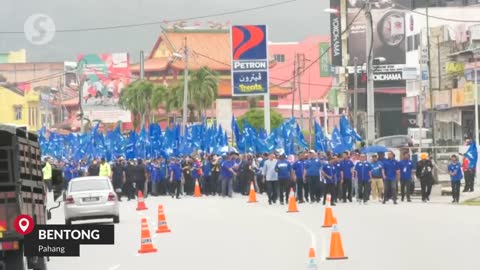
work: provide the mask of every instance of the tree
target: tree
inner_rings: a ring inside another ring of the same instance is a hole
[[[167,91],[166,87],[162,85],[156,85],[151,82],[143,80],[139,80],[130,84],[121,92],[119,102],[119,106],[124,109],[131,111],[134,116],[140,116],[140,123],[142,128],[145,124],[146,119],[148,115],[150,121],[151,111],[157,108],[165,101]],[[138,123],[134,120],[134,127],[137,128],[138,127]]]
[[[258,129],[264,129],[264,109],[250,109],[249,111],[242,116],[240,116],[237,120],[238,123],[240,128],[243,129],[243,119],[245,119],[253,128]],[[282,124],[284,120],[282,115],[278,112],[272,109],[270,111],[270,122],[271,128],[272,130],[278,127]]]
[[[206,67],[202,67],[201,69],[191,72],[188,84],[188,101],[187,105],[189,117],[189,122],[194,122],[196,119],[196,112],[199,120],[205,114],[207,109],[211,108],[215,103],[218,91],[218,74]],[[180,81],[170,88],[166,98],[166,111],[177,110],[183,111],[183,101],[184,85],[183,81]]]

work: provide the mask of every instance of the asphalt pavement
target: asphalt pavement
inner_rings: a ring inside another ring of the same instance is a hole
[[[121,202],[120,224],[115,225],[115,246],[81,246],[81,257],[71,258],[51,258],[48,270],[95,270],[154,269],[183,270],[207,269],[212,270],[286,270],[307,269],[309,247],[314,246],[317,253],[318,269],[396,270],[415,269],[448,270],[468,270],[480,268],[480,262],[477,256],[480,242],[480,207],[453,205],[448,202],[449,197],[432,198],[432,203],[423,203],[417,200],[411,203],[388,204],[384,205],[377,202],[361,205],[355,203],[339,204],[332,209],[337,218],[347,260],[335,261],[324,260],[328,253],[331,229],[322,229],[324,208],[321,204],[299,204],[299,213],[287,213],[287,205],[268,205],[266,196],[258,195],[259,203],[247,204],[247,197],[237,195],[233,198],[207,197],[196,198],[188,197],[177,200],[170,197],[148,197],[146,201],[148,211],[136,211],[136,201]],[[140,247],[140,222],[142,217],[148,218],[154,246],[159,250],[155,253],[137,254]],[[157,206],[163,204],[171,233],[156,234],[157,218]],[[63,208],[53,211],[52,224],[64,224]],[[108,220],[101,220],[97,222],[111,222]]]

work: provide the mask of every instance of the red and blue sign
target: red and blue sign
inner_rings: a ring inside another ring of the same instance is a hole
[[[267,27],[264,25],[247,25],[243,26],[232,26],[231,32],[232,46],[232,86],[233,96],[260,95],[268,94],[269,78],[269,66],[267,44]]]

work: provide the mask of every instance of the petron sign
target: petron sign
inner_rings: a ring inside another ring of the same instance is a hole
[[[231,30],[232,54],[231,74],[232,80],[232,96],[241,96],[264,95],[269,93],[269,65],[267,47],[267,29],[266,25],[244,25],[242,26],[232,26]]]
[[[330,9],[338,11],[335,13],[330,13],[330,24],[331,42],[332,64],[334,66],[342,66],[342,33],[340,10],[340,0],[330,0]]]

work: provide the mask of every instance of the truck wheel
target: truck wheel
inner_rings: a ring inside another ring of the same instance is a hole
[[[6,256],[5,261],[6,269],[11,270],[23,270],[27,268],[26,265],[23,254],[23,246],[21,246],[19,250],[15,251],[10,251],[6,252]]]
[[[71,219],[65,219],[65,224],[70,226],[71,224],[72,226],[72,222]]]
[[[120,216],[118,215],[113,217],[113,221],[116,225],[117,224],[120,222]]]

